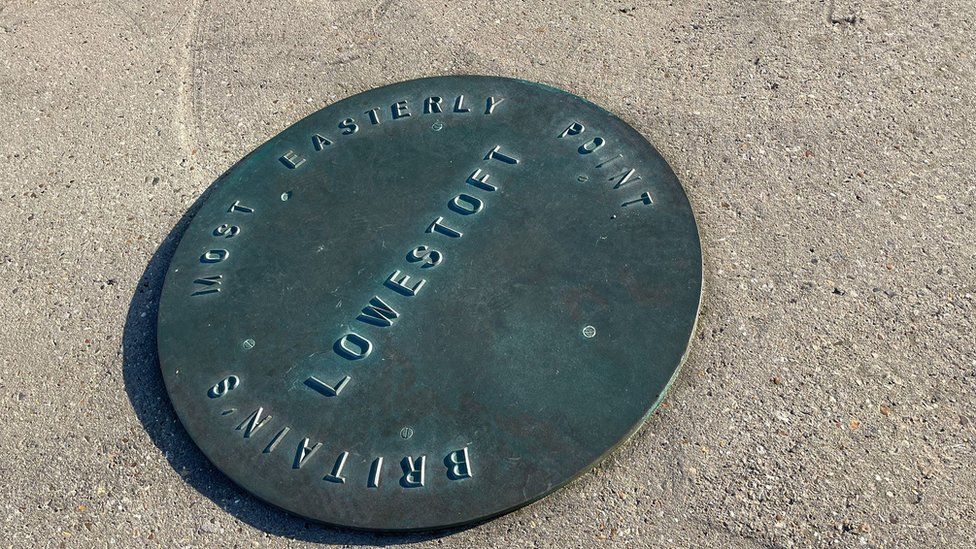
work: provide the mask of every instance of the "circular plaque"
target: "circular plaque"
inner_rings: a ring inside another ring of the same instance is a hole
[[[661,399],[685,356],[699,308],[702,278],[700,243],[691,207],[673,171],[655,149],[628,124],[579,97],[543,85],[505,78],[464,76],[421,79],[378,88],[341,101],[303,119],[249,154],[216,182],[184,234],[168,271],[159,309],[158,344],[162,373],[174,407],[189,435],[218,468],[255,496],[299,515],[330,524],[370,530],[424,530],[477,522],[535,501],[584,473],[636,430]]]

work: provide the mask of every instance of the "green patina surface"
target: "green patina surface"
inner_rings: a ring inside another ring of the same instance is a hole
[[[184,234],[169,268],[159,308],[158,343],[162,373],[175,409],[191,437],[215,465],[258,498],[320,522],[372,530],[422,530],[477,522],[536,500],[583,473],[636,430],[661,398],[683,360],[698,312],[702,280],[700,243],[689,202],[669,165],[644,138],[624,122],[579,97],[538,84],[494,77],[440,77],[399,83],[350,97],[303,119],[249,154],[216,182]]]

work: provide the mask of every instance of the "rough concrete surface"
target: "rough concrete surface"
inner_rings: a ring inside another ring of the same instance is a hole
[[[583,546],[782,547],[798,546],[971,547],[976,543],[976,364],[974,322],[976,283],[976,161],[974,157],[976,6],[971,1],[819,0],[579,2],[392,2],[284,0],[161,2],[12,0],[0,6],[0,485],[0,543],[12,546],[296,546],[311,543],[374,545],[404,542],[447,547]],[[452,72],[514,76],[566,88],[620,114],[661,150],[685,185],[699,221],[705,255],[705,301],[689,360],[662,408],[635,437],[594,471],[537,504],[470,529],[431,535],[385,536],[322,528],[270,508],[238,489],[206,461],[179,425],[162,387],[154,349],[155,313],[161,282],[181,218],[214,179],[247,152],[300,118],[343,97],[386,83]]]

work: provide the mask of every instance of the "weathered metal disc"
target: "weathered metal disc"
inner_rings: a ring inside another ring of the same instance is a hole
[[[437,77],[391,85],[350,97],[303,119],[251,153],[217,181],[182,238],[167,275],[159,309],[158,342],[161,367],[172,402],[188,433],[212,462],[238,484],[265,501],[317,521],[361,529],[422,530],[476,522],[533,502],[583,473],[636,430],[660,400],[684,358],[699,308],[702,275],[700,245],[692,210],[676,176],[655,149],[626,123],[579,97],[539,84],[494,77]]]

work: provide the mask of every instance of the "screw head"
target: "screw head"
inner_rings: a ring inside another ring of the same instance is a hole
[[[401,438],[406,439],[408,439],[412,437],[414,433],[413,429],[409,427],[405,427],[400,430],[400,434]]]
[[[582,183],[588,181],[588,176],[584,175],[580,175],[579,177],[578,175],[578,181]]]
[[[436,122],[432,124],[431,128],[435,131],[440,131],[444,127],[443,123],[439,122]]]
[[[592,338],[596,336],[596,330],[593,326],[589,325],[584,327],[582,331],[582,335],[586,338]]]
[[[255,339],[247,338],[249,339],[245,339],[242,343],[242,348],[246,350],[252,349],[256,344],[254,340]]]
[[[292,192],[293,191],[289,191],[282,193],[280,196],[281,201],[287,201],[291,198]]]

